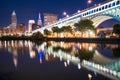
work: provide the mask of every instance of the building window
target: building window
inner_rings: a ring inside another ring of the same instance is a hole
[[[116,5],[119,5],[120,3],[120,1],[117,1]]]
[[[113,5],[111,6],[115,6],[115,2],[111,4]]]
[[[108,8],[106,4],[105,9],[107,9]]]
[[[102,10],[104,10],[104,6],[103,5]]]
[[[96,9],[93,11],[96,12]]]
[[[96,11],[98,12],[98,7]]]
[[[109,4],[109,9],[111,6],[111,4]]]
[[[99,11],[101,11],[101,8],[99,8]]]

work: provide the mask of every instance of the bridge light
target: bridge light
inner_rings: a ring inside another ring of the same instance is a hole
[[[88,0],[88,2],[86,3],[91,4],[92,2],[92,0]]]
[[[63,15],[66,16],[68,14],[65,12],[63,12]]]
[[[66,17],[69,17],[69,15],[66,15]]]
[[[76,11],[79,13],[80,11],[81,10]]]

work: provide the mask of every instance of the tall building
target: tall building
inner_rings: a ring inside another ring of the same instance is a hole
[[[15,11],[12,12],[11,22],[11,26],[14,28],[16,28],[17,23],[17,19]]]
[[[34,20],[29,20],[28,25],[28,31],[29,33],[32,32],[32,25],[36,23],[35,22]]]
[[[46,13],[44,13],[44,26],[47,26],[56,22],[57,22],[57,18],[58,19],[56,14]]]
[[[16,29],[16,33],[20,35],[24,33],[26,31],[26,27],[24,23],[20,23],[22,24],[17,24]]]
[[[38,26],[42,27],[42,23],[41,14],[39,12],[38,24]]]

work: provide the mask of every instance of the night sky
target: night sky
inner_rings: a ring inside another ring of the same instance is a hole
[[[76,12],[78,11],[76,10],[82,10],[86,8],[87,7],[87,0],[0,0],[0,27],[8,26],[11,22],[11,15],[13,11],[14,10],[15,10],[17,17],[18,23],[23,23],[27,24],[29,19],[34,19],[37,23],[38,15],[40,12],[43,17],[43,13],[53,13],[58,14],[58,18],[62,18],[63,17],[62,13],[65,11],[70,15]],[[95,5],[93,4],[98,4],[107,0],[92,0],[92,4],[90,4],[88,5],[89,7]]]

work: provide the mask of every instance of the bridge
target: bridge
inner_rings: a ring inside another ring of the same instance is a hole
[[[86,9],[71,15],[71,16],[63,18],[64,19],[61,19],[55,23],[48,26],[45,26],[36,30],[32,31],[32,34],[38,32],[39,32],[43,33],[44,29],[52,30],[51,29],[51,28],[56,26],[60,27],[69,25],[72,26],[79,21],[83,19],[89,19],[93,21],[93,26],[94,24],[95,28],[100,24],[105,21],[109,19],[113,19],[112,18],[117,20],[120,21],[120,0],[110,0],[112,1],[107,1],[103,3],[97,5]]]

